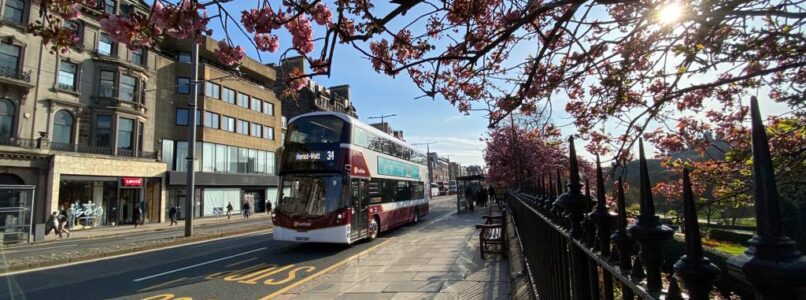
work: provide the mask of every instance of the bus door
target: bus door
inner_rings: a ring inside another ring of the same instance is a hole
[[[364,179],[354,178],[351,181],[352,198],[351,203],[352,212],[351,221],[351,239],[356,240],[361,239],[367,236],[368,216],[368,180]]]

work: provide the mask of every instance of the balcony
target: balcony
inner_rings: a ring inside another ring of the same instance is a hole
[[[37,140],[31,139],[25,139],[13,137],[0,137],[0,145],[9,146],[32,149],[37,147]]]
[[[144,103],[144,99],[142,94],[137,92],[125,91],[112,86],[101,86],[99,89],[98,94],[95,98],[95,105],[103,107],[124,108],[141,112],[141,113],[145,113],[146,107]],[[119,94],[125,94],[122,99]]]
[[[9,84],[15,85],[26,88],[30,88],[34,86],[30,83],[31,79],[31,72],[29,71],[25,72],[16,67],[0,66],[0,81]]]

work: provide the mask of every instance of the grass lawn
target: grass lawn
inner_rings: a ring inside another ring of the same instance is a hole
[[[708,239],[703,239],[703,246],[725,253],[732,256],[743,254],[748,248],[740,245],[719,241]]]

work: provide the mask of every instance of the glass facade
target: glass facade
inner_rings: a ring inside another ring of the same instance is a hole
[[[221,173],[262,174],[275,174],[275,152],[259,150],[206,142],[197,142],[196,169],[202,172]],[[171,171],[186,171],[187,142],[181,141],[163,140],[163,161],[168,162]],[[174,148],[166,149],[171,146],[175,146]],[[200,162],[202,168],[198,169]]]

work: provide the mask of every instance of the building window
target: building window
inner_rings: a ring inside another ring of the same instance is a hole
[[[98,49],[98,53],[102,55],[108,56],[112,56],[114,49],[113,42],[109,36],[105,33],[101,33],[99,41]]]
[[[141,47],[140,49],[134,50],[131,51],[131,61],[132,63],[137,65],[144,66],[144,51]]]
[[[25,2],[22,0],[5,0],[5,5],[3,11],[3,19],[10,22],[20,25],[24,25],[25,21]]]
[[[3,43],[0,43],[0,72],[2,76],[11,77],[16,78],[19,74],[19,63],[21,52],[21,47],[19,46],[11,45]]]
[[[62,60],[59,65],[58,84],[58,88],[65,90],[74,91],[76,90],[77,66],[76,64],[66,61]]]
[[[274,106],[272,103],[268,102],[263,102],[263,113],[270,115],[274,115]]]
[[[104,12],[108,15],[113,15],[115,14],[116,4],[117,4],[115,0],[104,0]]]
[[[101,72],[99,89],[100,87],[100,93],[99,93],[101,97],[115,97],[115,72],[111,71],[101,71]]]
[[[231,132],[235,132],[235,127],[236,127],[235,123],[235,119],[227,116],[222,116],[222,120],[221,129]]]
[[[138,122],[138,146],[138,150],[139,152],[143,152],[144,138],[144,122]]]
[[[177,55],[177,60],[182,63],[191,63],[191,54],[188,52],[179,52]]]
[[[127,150],[133,150],[133,147],[134,121],[133,119],[125,118],[120,118],[118,126],[117,148]]]
[[[219,114],[206,111],[205,112],[205,126],[209,128],[219,129],[219,118],[220,118]]]
[[[227,157],[228,152],[227,145],[216,144],[215,155],[215,172],[228,172],[228,155]]]
[[[96,118],[96,136],[95,134],[96,142],[96,146],[103,147],[109,147],[111,138],[111,115],[98,115]]]
[[[262,105],[263,101],[260,101],[262,100],[256,98],[252,98],[251,105],[251,109],[255,111],[260,112],[262,111]]]
[[[189,94],[190,92],[190,79],[187,77],[177,77],[176,80],[176,93],[179,94]]]
[[[207,82],[205,86],[205,94],[208,98],[209,97],[217,99],[220,99],[220,85],[208,82]]]
[[[221,99],[225,102],[232,104],[236,103],[235,102],[235,91],[231,89],[225,88],[223,88],[222,97]]]
[[[249,96],[245,94],[239,93],[238,94],[238,105],[243,107],[248,108],[249,106]]]
[[[263,131],[264,129],[264,135],[263,137],[270,140],[274,140],[274,128],[269,126],[264,126]]]
[[[73,115],[69,112],[65,110],[59,110],[54,116],[54,125],[52,141],[59,144],[71,144],[72,140],[73,124],[74,122]]]
[[[124,100],[133,101],[135,97],[135,93],[137,89],[137,81],[135,77],[127,75],[121,75],[120,82],[120,90],[119,97]]]
[[[189,122],[189,113],[188,109],[182,108],[177,108],[176,111],[176,125],[188,126]]]
[[[124,4],[123,3],[120,7],[120,15],[124,17],[128,17],[132,14],[134,10],[132,5]]]
[[[262,125],[257,123],[252,123],[252,125],[251,136],[260,137],[262,136]]]
[[[83,40],[83,31],[80,23],[76,20],[63,20],[62,25],[63,28],[73,31],[79,39],[78,42],[73,45],[74,47],[83,48],[82,44],[81,43]]]
[[[248,135],[249,133],[249,122],[242,120],[237,120],[237,133]]]
[[[0,138],[6,139],[12,137],[13,124],[16,111],[14,104],[10,101],[5,99],[0,99]]]
[[[282,128],[287,128],[287,120],[286,116],[282,116],[281,119],[281,124]]]

